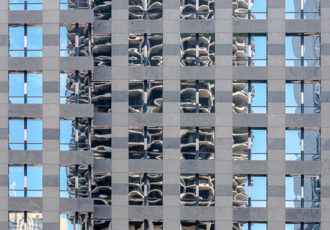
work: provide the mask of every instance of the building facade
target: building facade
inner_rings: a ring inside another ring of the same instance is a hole
[[[0,154],[0,229],[91,230],[200,230],[330,230],[330,123],[328,118],[330,111],[330,30],[329,25],[330,1],[324,0],[1,0],[0,5]]]

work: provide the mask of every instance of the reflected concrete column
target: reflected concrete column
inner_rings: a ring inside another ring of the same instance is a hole
[[[180,229],[180,1],[169,1],[163,0],[163,73],[164,77],[163,82],[163,94],[164,98],[163,109],[163,125],[164,139],[163,150],[164,154],[163,163],[163,218],[163,229],[165,230]]]
[[[268,106],[268,221],[268,229],[270,230],[285,229],[285,0],[268,0],[268,79]]]
[[[128,1],[118,0],[112,0],[112,31],[115,31],[112,34],[112,112],[112,178],[112,229],[117,230],[128,230],[128,215],[129,211],[128,202],[128,22]]]
[[[215,207],[215,227],[217,230],[228,229],[232,229],[232,124],[232,52],[232,38],[233,34],[232,29],[232,1],[222,0],[215,0],[215,65],[216,69],[215,80],[215,133],[216,137],[215,148],[215,186],[216,190]]]

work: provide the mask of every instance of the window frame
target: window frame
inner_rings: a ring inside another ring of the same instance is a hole
[[[142,225],[143,227],[143,229],[147,230],[151,230],[151,228],[149,226],[150,221],[154,226],[154,223],[159,223],[156,225],[160,225],[163,226],[163,221],[160,219],[129,219],[129,224],[128,222],[129,228],[132,224],[137,223],[141,223],[141,227]],[[135,227],[134,230],[136,230]],[[138,228],[141,229],[142,229],[142,228]],[[130,227],[129,229],[131,229]]]
[[[73,0],[75,1],[74,3],[74,7],[69,7],[69,5],[68,0],[60,0],[59,5],[60,3],[60,10],[73,10],[86,9],[90,9],[88,10],[92,9],[91,6],[91,0]],[[80,5],[85,5],[83,4],[87,4],[87,6],[86,7]]]
[[[210,228],[207,228],[207,230],[215,230],[215,221],[213,220],[181,220],[180,223],[180,228],[181,230],[184,223],[188,223],[195,224],[195,230],[196,230],[205,229],[203,228],[199,228],[201,227],[203,223],[208,224],[210,224]]]
[[[88,212],[60,212],[59,214],[60,224],[62,219],[63,219],[67,221],[70,221],[72,225],[73,229],[77,229],[78,230],[82,229],[82,224],[84,223],[79,223],[80,217],[80,216],[85,215],[85,218],[87,218],[87,226],[84,227],[87,227],[83,229],[91,229],[92,225],[92,214]],[[68,216],[72,217],[73,215],[73,223],[69,220]],[[66,215],[66,219],[62,218],[65,214]],[[63,229],[63,230],[67,230],[67,228]],[[61,228],[59,229],[62,230]]]
[[[305,11],[304,6],[304,0],[300,0],[300,11],[287,11],[286,7],[285,8],[285,18],[286,20],[291,19],[296,19],[294,20],[301,19],[303,20],[306,19],[308,18],[305,18],[306,14],[314,14],[313,20],[319,20],[321,15],[320,5],[320,1],[318,2],[319,6],[319,11]],[[286,5],[287,7],[287,1],[295,1],[293,0],[284,0],[286,1]],[[289,16],[293,14],[294,16],[294,18],[293,18]],[[299,18],[295,17],[299,14]]]
[[[135,5],[131,5],[130,2],[129,0],[128,5],[128,10],[129,8],[128,15],[128,20],[162,20],[163,16],[163,0],[158,0],[153,3],[149,5],[148,6],[148,1],[146,0],[141,0],[141,8],[143,8],[143,11],[139,12],[141,13],[142,12],[142,18],[132,18],[134,17],[130,15],[133,14],[130,10],[130,7],[133,6],[137,6]],[[160,18],[151,19],[149,16],[149,12],[148,7],[155,3],[159,3],[162,4],[162,12]],[[142,4],[142,1],[143,1],[144,4]],[[138,11],[134,12],[137,13],[138,13]]]
[[[43,228],[43,216],[41,212],[37,212],[19,211],[9,211],[8,214],[8,229],[11,230],[16,230],[18,226],[17,217],[18,214],[23,214],[23,217],[24,223],[20,223],[21,226],[22,224],[25,226],[29,225],[28,224],[28,221],[29,215],[34,214],[39,215],[37,214],[41,215],[41,218],[37,219],[39,224],[39,226],[33,226],[33,230],[42,230]],[[10,215],[13,214],[15,215],[15,224],[16,226],[11,227],[11,222]],[[35,223],[34,221],[33,224]],[[35,220],[34,218],[33,220]]]
[[[266,1],[266,12],[260,11],[253,12],[252,10],[252,6],[257,3],[254,3],[253,0],[245,0],[245,1],[248,6],[247,13],[245,17],[235,17],[238,15],[234,15],[234,5],[233,8],[233,15],[234,19],[241,20],[266,20],[268,15],[268,4],[267,0],[263,0]],[[260,15],[264,15],[263,18],[259,19],[255,17],[255,14]],[[236,9],[238,9],[237,7]]]
[[[206,13],[211,14],[211,15],[210,19],[208,15],[207,19],[205,15],[203,15],[203,12],[200,12],[200,0],[196,0],[195,3],[195,10],[194,12],[184,13],[183,10],[184,7],[188,5],[184,4],[181,4],[183,1],[181,0],[180,3],[180,16],[180,20],[214,20],[215,16],[215,10],[214,5],[215,1],[213,0],[208,0],[208,5],[209,5],[210,12],[208,12]],[[193,13],[192,18],[188,17],[184,17],[188,14],[188,15]],[[213,2],[213,7],[211,8],[210,6]],[[211,12],[213,12],[213,15],[210,13]]]
[[[9,11],[18,11],[25,10],[23,11],[28,10],[42,10],[43,6],[43,4],[42,0],[41,1],[41,3],[35,2],[28,2],[28,0],[22,0],[23,2],[24,3],[9,2],[12,0],[9,0],[8,3]],[[11,6],[23,6],[23,9],[18,9],[20,10],[16,9],[11,9]],[[33,5],[38,6],[40,6],[40,9],[30,9],[29,6],[35,6]]]

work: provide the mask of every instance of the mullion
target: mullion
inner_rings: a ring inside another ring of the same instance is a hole
[[[148,36],[145,32],[144,34],[144,40],[143,44],[144,54],[143,62],[144,60],[144,66],[148,66],[148,56],[147,52],[148,48],[147,42]]]
[[[24,150],[27,150],[27,143],[28,145],[27,140],[27,134],[28,136],[27,131],[28,131],[27,128],[27,118],[24,118]]]
[[[252,147],[251,135],[252,129],[250,128],[248,128],[248,160],[251,160],[251,145]]]
[[[26,186],[28,186],[27,181],[27,165],[22,166],[24,167],[24,197],[29,197],[27,195],[27,191],[28,187]]]
[[[195,5],[196,19],[199,19],[199,0],[196,0]]]
[[[147,147],[147,127],[145,126],[143,130],[144,130],[144,159],[147,159],[148,158]]]
[[[304,0],[300,0],[300,18],[303,19],[304,19]]]
[[[27,104],[27,92],[28,88],[27,81],[27,71],[24,71],[24,104]]]
[[[200,131],[199,127],[196,127],[196,131],[195,136],[196,134],[195,142],[196,146],[195,151],[196,149],[196,160],[199,160],[200,155],[199,144],[200,143],[199,138],[200,140],[199,129]]]
[[[75,177],[75,198],[78,198],[79,194],[78,190],[79,186],[78,170],[78,165],[75,165],[74,173]]]
[[[304,147],[305,143],[304,138],[305,134],[304,133],[304,128],[301,128],[301,160],[304,161],[304,154],[305,156],[304,151]]]
[[[251,0],[248,0],[248,19],[251,19],[252,14],[251,13],[251,6],[250,8],[251,4]]]
[[[75,26],[75,56],[79,56],[79,23],[76,23]],[[77,1],[79,0],[76,0],[76,10],[77,8]]]
[[[28,54],[27,49],[28,42],[27,41],[28,37],[27,39],[27,33],[28,27],[27,29],[27,24],[24,24],[24,57],[25,57],[29,56],[26,54]]]
[[[144,8],[143,15],[143,19],[146,20],[148,19],[148,13],[147,4],[147,0],[144,0]]]
[[[304,60],[305,62],[304,53],[304,47],[305,49],[304,44],[304,35],[302,32],[300,36],[301,44],[300,51],[301,49],[300,53],[301,52],[300,56],[301,54],[301,66],[304,66]]]
[[[305,99],[304,88],[304,81],[301,81],[301,112],[303,115],[304,111],[304,103]]]
[[[143,85],[143,92],[144,90],[143,99],[143,112],[146,113],[147,111],[147,94],[146,96],[148,88],[148,84],[147,80],[144,80]]]
[[[198,33],[196,33],[195,42],[196,55],[195,58],[196,56],[195,66],[199,66],[200,62],[199,46],[199,40],[200,34]]]
[[[251,113],[251,109],[252,97],[252,91],[251,82],[249,79],[248,84],[248,113]]]
[[[196,174],[195,177],[196,177],[195,181],[196,185],[196,206],[199,206],[199,182],[200,184],[199,179],[199,174]]]
[[[252,59],[251,56],[251,34],[248,34],[248,66],[251,66]]]
[[[144,219],[144,230],[148,230],[147,221],[148,220]]]
[[[252,185],[251,180],[251,175],[248,175],[248,207],[251,207],[251,202],[252,204],[251,199],[251,183]]]
[[[302,197],[301,198],[301,208],[304,208],[305,192],[304,185],[304,175],[301,175],[301,187],[300,188]]]
[[[24,0],[24,10],[27,10],[28,6],[27,7],[27,3],[28,5],[27,0]]]
[[[199,80],[196,80],[195,83],[195,91],[196,91],[195,95],[196,99],[195,97],[196,105],[196,111],[194,112],[199,113],[199,103],[200,105],[199,98]]]
[[[147,173],[144,173],[143,176],[143,186],[144,192],[143,190],[144,196],[144,206],[147,206],[147,199],[148,201],[147,196]]]
[[[196,230],[199,230],[199,227],[200,223],[197,219],[196,224]]]
[[[79,71],[75,71],[75,90],[74,88],[75,94],[75,103],[79,104]]]
[[[75,133],[75,150],[79,150],[79,138],[78,140],[79,136],[79,129],[78,122],[78,118],[75,118],[75,131],[74,129]]]

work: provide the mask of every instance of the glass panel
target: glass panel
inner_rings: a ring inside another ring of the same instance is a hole
[[[143,112],[144,98],[144,82],[143,80],[139,80],[137,81],[129,81],[129,112]]]
[[[238,0],[234,0],[232,1],[233,9],[233,18],[238,19],[247,19],[248,17],[248,4],[247,2],[243,0],[239,1]]]
[[[69,56],[69,52],[68,48],[71,43],[70,49],[71,48],[72,51],[72,46],[73,46],[68,38],[69,33],[68,30],[69,27],[65,27],[61,26],[60,29],[60,56],[63,57]]]
[[[106,0],[102,0],[98,1],[95,1],[92,3],[92,7],[94,12],[94,19],[97,20],[107,20],[111,18],[112,16],[112,1]]]
[[[63,104],[70,104],[75,102],[75,96],[74,89],[75,91],[74,84],[74,78],[73,80],[74,75],[73,74],[65,73],[61,73],[60,76],[60,103]]]
[[[16,27],[10,26],[9,29],[9,48],[10,52],[9,53],[11,57],[23,57],[24,55],[24,51],[23,53],[24,47],[24,27]],[[15,50],[20,50],[19,52],[13,51]]]
[[[304,0],[304,19],[319,19],[320,15],[320,0]]]
[[[148,80],[147,83],[147,108],[148,112],[155,113],[159,113],[163,112],[163,85],[162,81]]]
[[[200,127],[199,130],[199,159],[202,160],[212,160],[214,159],[215,147],[215,128],[213,127]]]
[[[77,126],[76,125],[75,123],[76,121],[73,122],[74,127],[77,127],[78,130],[78,150],[83,151],[88,151],[90,150],[89,141],[89,131],[90,127],[89,120],[88,118],[78,118],[77,121]]]
[[[301,149],[302,151],[301,142],[301,130],[286,130],[285,145],[286,156],[286,160],[301,160]]]
[[[208,80],[204,81],[199,81],[199,86],[198,84],[199,89],[198,91],[199,99],[199,103],[198,105],[199,109],[199,113],[214,113],[215,109],[214,105],[215,103],[215,86],[214,81]]]
[[[321,135],[319,130],[306,130],[305,128],[304,133],[304,153],[305,155],[304,160],[307,160],[320,161],[321,143]]]
[[[40,120],[27,120],[27,136],[28,150],[30,149],[37,150],[41,150],[42,148],[42,121]]]
[[[27,37],[28,39],[27,48],[29,51],[27,56],[40,57],[42,56],[42,52],[39,51],[42,50],[43,39],[42,38],[42,28],[40,27],[28,27],[27,30]],[[33,50],[37,50],[38,51],[33,51]]]
[[[196,64],[196,34],[190,34],[186,33],[188,34],[181,34],[180,45],[181,43],[181,65],[184,66],[195,66]]]
[[[196,81],[181,81],[180,101],[180,104],[181,112],[186,113],[192,113],[196,112]]]
[[[71,149],[74,145],[74,127],[72,126],[73,122],[72,120],[60,120],[60,150],[65,151],[67,151]]]
[[[304,113],[312,114],[313,113],[320,113],[320,84],[317,82],[314,82],[310,83],[304,83]]]
[[[199,46],[199,65],[202,66],[214,66],[215,60],[215,35],[210,33],[205,34],[207,33],[202,34],[203,33],[199,34],[199,41],[198,39]]]
[[[248,86],[247,82],[241,81],[233,81],[233,89],[232,93],[233,103],[233,113],[247,113],[248,111]],[[259,98],[257,94],[257,98],[256,102],[260,101],[257,99]],[[252,99],[252,103],[254,103],[253,98]]]
[[[267,17],[267,0],[255,0],[250,2],[252,2],[251,12],[253,14],[251,15],[251,19],[266,19]]]
[[[73,171],[70,170],[70,167],[60,167],[60,197],[67,198],[74,198],[75,196],[75,183],[74,166],[71,166],[71,167]]]
[[[266,177],[254,176],[252,176],[251,179],[251,207],[266,207],[267,195],[267,181]]]
[[[74,224],[74,216],[67,214],[60,214],[60,230],[75,230],[74,227],[73,222]]]
[[[248,160],[248,147],[249,149],[248,142],[248,136],[249,138],[248,128],[246,127],[234,127],[233,130],[233,146],[232,144],[233,158],[235,160]]]
[[[144,205],[144,175],[142,174],[130,174],[129,177],[129,192],[128,196],[129,200],[129,205]]]
[[[232,192],[233,200],[233,207],[247,207],[248,205],[248,176],[244,175],[234,175],[233,178],[233,188]]]
[[[96,34],[98,35],[94,35],[94,41],[92,51],[92,53],[94,57],[94,65],[97,66],[111,66],[111,57],[112,53],[111,42],[111,35],[109,34]]]
[[[110,220],[102,219],[98,219],[94,218],[93,221],[94,230],[98,230],[107,229],[111,230],[111,222]]]
[[[27,196],[30,197],[41,197],[42,195],[42,167],[28,166],[27,169]]]
[[[129,34],[129,65],[132,66],[138,66],[143,65],[144,59],[144,35],[142,34]]]
[[[307,208],[319,208],[320,206],[320,177],[314,176],[316,177],[309,177],[305,176],[304,179],[304,207]]]
[[[180,148],[182,155],[181,154],[181,159],[196,159],[196,128],[192,127],[182,127],[180,131],[181,140],[180,143]]]
[[[181,175],[180,178],[180,195],[181,205],[188,206],[196,206],[197,202],[196,191],[196,175],[194,174],[188,174],[186,175]]]
[[[148,127],[147,130],[147,146],[148,158],[153,159],[159,159],[159,160],[163,159],[163,131],[162,127]]]
[[[253,129],[251,131],[251,139],[252,143],[251,152],[251,160],[266,160],[267,146],[267,130]]]
[[[24,212],[9,212],[9,217],[8,217],[9,219],[8,224],[9,230],[15,230],[20,229],[23,224],[24,226]]]
[[[91,185],[92,192],[91,193],[92,198],[94,198],[94,204],[97,205],[111,205],[111,195],[112,189],[111,178],[111,174],[107,174],[105,175],[93,175],[93,179]]]
[[[214,206],[215,198],[215,184],[214,175],[210,175],[212,174],[208,175],[199,175],[199,192],[198,196],[199,200],[199,206]]]
[[[142,159],[145,157],[144,154],[144,128],[142,127],[137,128],[137,127],[133,129],[129,129],[129,158],[132,159]]]
[[[112,132],[111,128],[108,127],[104,128],[103,127],[99,128],[94,126],[93,129],[94,132],[91,133],[91,145],[94,155],[95,159],[111,158],[111,157],[112,149],[111,151],[112,143]]]
[[[95,81],[93,82],[91,100],[94,106],[94,112],[105,112],[110,113],[112,110],[112,106],[111,102],[112,98],[112,86],[111,81]]]
[[[146,176],[147,182],[146,180],[147,192],[147,204],[150,205],[162,205],[163,202],[162,198],[163,190],[163,179],[162,174],[154,174],[148,173]]]
[[[301,113],[301,87],[300,82],[295,83],[291,82],[287,82],[285,86],[286,86],[285,91],[286,109],[286,113]]]
[[[248,58],[249,54],[248,49],[248,38],[246,34],[234,34],[232,43],[233,47],[232,57],[233,61],[233,66],[247,66],[248,64]]]
[[[43,228],[43,217],[41,213],[35,213],[27,212],[27,230],[42,230]]]
[[[285,50],[286,64],[288,66],[301,66],[301,37],[299,36],[293,36],[287,35],[286,38],[286,46]]]
[[[320,55],[320,49],[319,36],[317,35],[313,36],[309,36],[305,35],[304,38],[304,55],[305,59],[319,59]]]
[[[14,197],[24,197],[24,167],[22,166],[9,166],[9,196]]]
[[[267,37],[265,36],[251,36],[251,54],[252,60],[253,60],[251,65],[258,66],[266,66],[267,52]]]
[[[9,103],[14,103],[12,104],[20,103],[24,103],[24,74],[22,73],[12,73],[10,74],[9,75]]]
[[[10,150],[21,150],[21,148],[24,148],[24,120],[9,120],[9,140],[10,146],[9,144]],[[15,145],[10,145],[12,144],[19,144],[23,146]]]
[[[316,230],[320,230],[321,228],[320,229],[320,224],[306,224],[305,222],[304,227],[304,229],[302,230],[310,230],[311,229]]]
[[[28,87],[27,96],[30,97],[30,96],[35,97],[42,97],[42,74],[35,74],[29,73],[27,76],[27,83]]]
[[[285,191],[286,207],[293,208],[300,208],[301,206],[301,178],[299,177],[295,177],[287,176],[286,178]]]
[[[266,113],[267,111],[267,83],[260,83],[254,82],[252,83],[251,84],[252,97],[251,108],[251,113]]]

